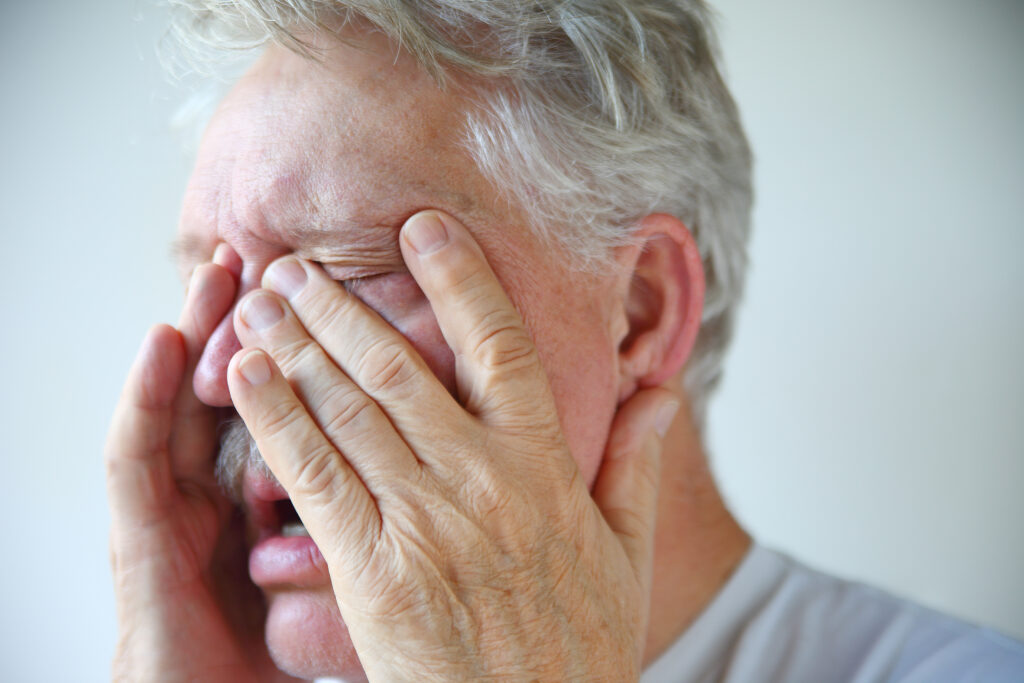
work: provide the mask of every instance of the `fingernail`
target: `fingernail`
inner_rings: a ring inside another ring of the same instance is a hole
[[[272,372],[269,363],[262,351],[252,351],[239,361],[238,368],[240,372],[251,385],[258,386],[264,384],[271,379]]]
[[[671,400],[659,408],[654,423],[654,428],[660,439],[664,438],[671,425],[674,418],[680,406],[679,401]]]
[[[185,288],[185,298],[187,299],[189,295],[198,282],[198,277],[200,268],[197,266],[192,269],[192,270],[188,278],[188,281]]]
[[[284,316],[284,311],[272,295],[264,294],[257,294],[248,298],[244,302],[240,312],[243,322],[250,328],[256,331],[260,331],[268,328],[280,320]]]
[[[213,255],[212,262],[219,265],[224,266],[226,265],[231,254],[231,247],[226,243],[221,242],[216,248]]]
[[[422,255],[428,254],[441,248],[448,241],[448,234],[444,225],[434,213],[427,213],[415,216],[406,224],[403,231],[408,242],[416,252]]]
[[[285,258],[272,263],[264,275],[269,287],[289,299],[293,297],[303,289],[307,281],[307,274],[302,265],[292,258]]]
[[[230,245],[225,242],[221,242],[215,249],[212,259],[213,263],[222,267],[229,271],[237,282],[240,278],[243,265],[240,257]]]

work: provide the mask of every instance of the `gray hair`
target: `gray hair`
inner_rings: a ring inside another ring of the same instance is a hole
[[[735,105],[716,66],[717,48],[708,7],[700,0],[258,0],[171,0],[182,11],[174,29],[190,49],[256,48],[273,40],[305,53],[311,49],[298,36],[357,18],[371,23],[414,56],[439,81],[462,74],[485,86],[473,91],[481,107],[466,120],[465,143],[482,172],[525,212],[535,230],[567,248],[581,268],[592,269],[607,263],[613,248],[629,242],[637,220],[658,211],[675,215],[692,230],[702,257],[706,280],[704,317],[697,344],[686,370],[685,383],[698,424],[703,422],[707,397],[718,381],[744,279],[751,204],[751,157]]]

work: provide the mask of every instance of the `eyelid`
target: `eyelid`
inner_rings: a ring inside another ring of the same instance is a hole
[[[365,280],[390,274],[407,273],[407,269],[403,267],[387,266],[374,266],[370,265],[360,266],[339,265],[314,261],[333,279],[340,282]]]
[[[387,273],[382,273],[380,274],[371,274],[346,278],[344,279],[337,280],[347,291],[352,292],[354,287],[357,287],[361,284],[372,280]]]

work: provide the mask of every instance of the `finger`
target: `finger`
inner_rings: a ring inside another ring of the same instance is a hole
[[[237,287],[234,276],[226,267],[213,263],[206,263],[197,266],[193,273],[187,289],[186,299],[178,324],[186,344],[186,370],[190,372],[194,370],[196,364],[211,334],[230,309],[235,297]],[[218,246],[218,253],[222,252]]]
[[[456,356],[456,372],[460,398],[468,410],[490,423],[504,423],[509,426],[522,426],[532,431],[540,424],[546,424],[555,412],[546,377],[533,344],[520,317],[470,234],[452,217],[436,211],[424,211],[410,218],[403,227],[400,240],[403,256],[412,274],[430,302],[444,337]]]
[[[654,388],[640,391],[621,407],[614,420],[600,471],[594,487],[593,498],[609,526],[618,538],[638,578],[644,584],[644,595],[648,594],[654,547],[654,530],[661,458],[661,440],[679,406],[679,400],[665,389]]]
[[[243,266],[243,262],[240,257],[228,243],[220,243],[216,248],[212,260],[213,263],[222,267],[231,273],[236,283],[240,280]]]
[[[157,325],[146,336],[130,371],[114,414],[105,447],[106,481],[114,524],[147,524],[155,521],[175,490],[167,455],[167,446],[173,420],[173,404],[182,380],[185,356],[183,340],[175,329],[167,325]]]
[[[374,311],[332,279],[318,266],[289,256],[277,260],[268,267],[262,284],[284,296],[300,322],[344,373],[375,401],[406,440],[414,446],[437,437],[437,424],[466,419],[463,411],[408,341]]]
[[[208,469],[216,430],[216,414],[197,398],[191,381],[197,363],[212,333],[230,309],[234,299],[237,286],[233,275],[226,267],[212,263],[206,263],[197,267],[193,273],[179,323],[179,328],[185,349],[184,374],[189,380],[181,384],[174,403],[175,416],[180,424],[188,424],[188,428],[172,430],[170,436],[171,465],[180,476],[190,476]],[[217,253],[224,254],[219,247]]]
[[[235,328],[240,341],[248,347],[258,347],[270,354],[317,425],[330,441],[348,460],[371,489],[379,492],[382,483],[410,476],[419,468],[418,461],[379,406],[338,367],[317,341],[311,338],[288,304],[275,293],[264,290],[257,290],[246,295],[236,309]]]
[[[373,547],[380,533],[380,517],[373,499],[356,473],[320,430],[279,370],[266,353],[258,349],[244,349],[233,357],[228,369],[227,377],[233,403],[256,441],[261,454],[289,496],[301,520],[332,568],[337,563],[360,562]]]

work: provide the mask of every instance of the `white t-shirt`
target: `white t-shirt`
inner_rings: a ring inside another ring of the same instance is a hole
[[[764,682],[809,683],[899,681],[903,682],[968,681],[983,683],[1024,682],[1024,645],[988,629],[980,628],[892,596],[877,589],[831,577],[808,568],[779,553],[754,545],[728,582],[692,626],[644,672],[641,683],[735,683]]]

